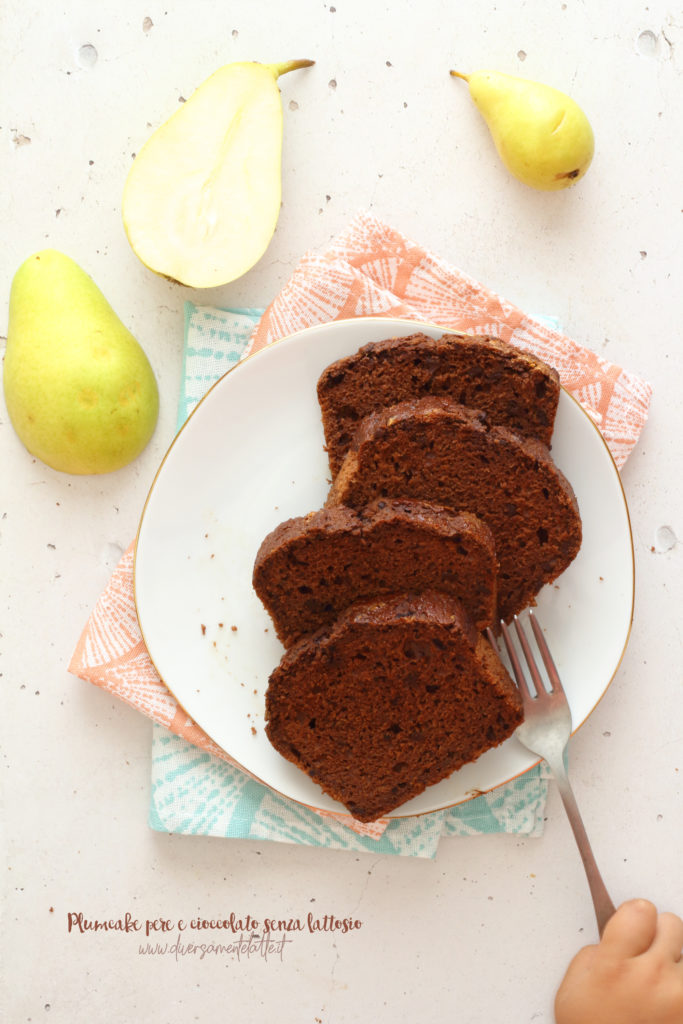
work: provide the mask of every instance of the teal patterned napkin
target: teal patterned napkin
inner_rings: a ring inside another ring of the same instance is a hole
[[[425,815],[392,820],[380,838],[369,838],[280,796],[240,771],[154,723],[152,747],[152,786],[149,825],[162,832],[285,842],[311,846],[433,858],[441,837],[507,833],[538,837],[542,831],[549,772],[543,763],[509,783],[454,808]],[[185,303],[185,335],[183,377],[178,412],[179,428],[211,385],[240,360],[262,309],[226,310]]]

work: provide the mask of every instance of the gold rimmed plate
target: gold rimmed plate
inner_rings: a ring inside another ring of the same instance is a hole
[[[284,651],[251,585],[254,558],[263,537],[281,521],[319,508],[326,499],[330,479],[315,388],[319,375],[333,361],[354,352],[366,343],[420,331],[437,338],[443,329],[403,320],[364,317],[311,327],[274,344],[238,364],[210,389],[178,434],[162,462],[147,499],[138,531],[134,576],[136,607],[146,647],[162,679],[195,722],[244,769],[279,793],[313,808],[343,812],[343,808],[271,747],[264,730],[264,700],[269,675]],[[634,559],[628,510],[617,469],[599,430],[578,403],[562,390],[552,444],[553,458],[575,489],[583,522],[582,550],[567,571],[538,595],[538,613],[569,697],[575,728],[584,722],[611,682],[627,645],[633,613]],[[395,816],[419,814],[451,806],[512,779],[531,767],[535,759],[513,738],[397,809]]]

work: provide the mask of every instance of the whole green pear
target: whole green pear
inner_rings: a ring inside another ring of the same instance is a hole
[[[575,101],[561,91],[544,84],[493,71],[481,71],[466,75],[451,70],[451,74],[467,81],[472,99],[486,121],[501,159],[510,172],[522,182],[539,190],[559,190],[574,184],[586,173],[594,153],[594,135],[587,117]]]
[[[11,423],[28,451],[54,469],[73,474],[102,474],[126,466],[142,452],[155,430],[159,407],[158,389],[153,371],[141,346],[122,323],[94,282],[71,258],[56,250],[44,250],[29,257],[17,270],[11,286],[8,335],[4,365],[4,394]]]

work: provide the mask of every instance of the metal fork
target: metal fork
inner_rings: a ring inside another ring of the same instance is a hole
[[[533,612],[529,610],[528,617],[551,687],[550,691],[546,688],[524,629],[518,617],[514,617],[514,624],[533,684],[533,691],[530,686],[512,640],[510,629],[501,621],[501,629],[504,642],[523,702],[525,721],[516,728],[516,736],[525,747],[546,761],[554,776],[583,862],[595,910],[600,936],[615,909],[597,866],[566,770],[564,756],[572,729],[571,711],[558,673],[539,624]],[[497,651],[497,643],[490,629],[488,638]]]

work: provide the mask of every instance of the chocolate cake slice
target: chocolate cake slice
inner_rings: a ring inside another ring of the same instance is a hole
[[[254,563],[253,586],[272,619],[279,638],[287,648],[304,633],[312,632],[333,621],[339,612],[361,598],[436,588],[459,598],[479,630],[491,624],[495,615],[497,559],[491,530],[473,515],[410,499],[382,499],[357,510],[341,506],[319,510],[281,523],[263,540]]]
[[[556,371],[536,357],[494,337],[450,334],[434,339],[421,333],[402,338],[393,338],[365,345],[357,353],[332,363],[319,378],[317,389],[331,473],[336,475],[360,422],[366,415],[383,407],[430,395],[448,397],[464,405],[486,412],[492,423],[507,426],[522,434],[550,444],[560,392],[559,378]]]
[[[582,530],[578,506],[570,484],[555,465],[546,446],[499,426],[491,426],[486,416],[445,398],[430,397],[386,408],[365,417],[332,487],[327,502],[329,508],[340,504],[359,509],[374,500],[399,497],[416,498],[456,509],[467,509],[487,523],[493,533],[499,565],[498,582],[498,615],[506,620],[530,604],[543,585],[557,578],[569,565],[580,549]]]
[[[333,625],[304,638],[289,649],[271,675],[266,695],[266,731],[271,744],[363,822],[376,820],[508,738],[523,718],[519,693],[487,641],[475,629],[457,601],[443,593],[427,592],[420,595],[402,595],[353,605],[340,615]]]

